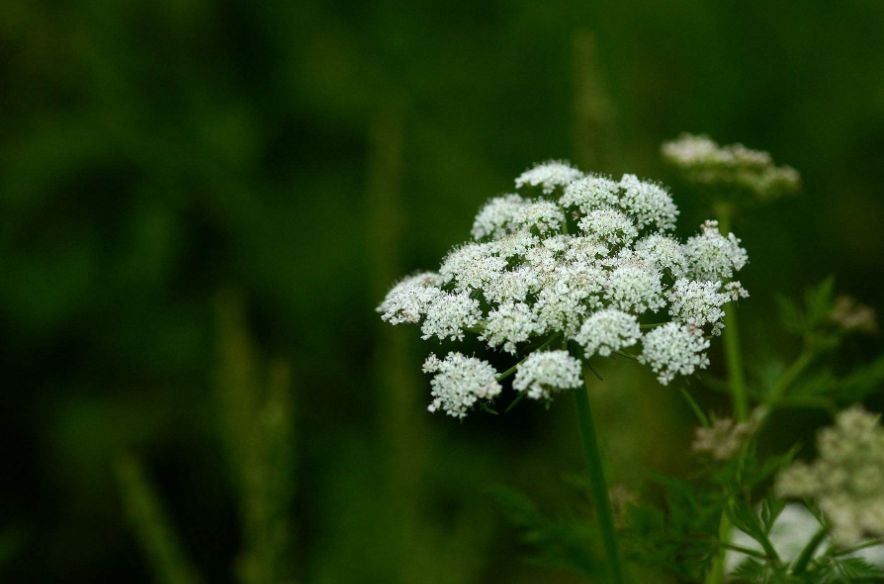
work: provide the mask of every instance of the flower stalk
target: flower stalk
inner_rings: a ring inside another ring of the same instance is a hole
[[[724,305],[724,325],[723,341],[725,353],[726,366],[731,393],[734,415],[738,422],[746,422],[748,415],[748,401],[741,352],[738,321],[734,306],[730,305]],[[731,228],[732,207],[725,205],[717,205],[717,212],[721,233],[728,233]]]
[[[579,388],[574,391],[576,402],[577,417],[586,460],[591,490],[607,559],[607,569],[609,580],[612,584],[623,584],[624,580],[616,534],[614,527],[612,508],[602,465],[602,461],[588,396],[588,377],[584,374],[585,388]]]

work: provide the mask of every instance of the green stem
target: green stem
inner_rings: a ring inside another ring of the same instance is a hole
[[[680,385],[679,390],[681,394],[700,423],[704,427],[711,427],[708,418],[702,410],[702,409],[687,390],[687,389]]]
[[[884,546],[884,538],[879,538],[871,540],[856,545],[844,548],[837,548],[839,549],[831,548],[826,553],[827,555],[835,557],[845,555],[851,554],[864,549],[881,545]]]
[[[748,402],[740,344],[739,328],[735,306],[732,303],[724,306],[725,313],[723,339],[726,363],[734,413],[738,422],[745,422],[748,417]],[[724,235],[731,231],[732,207],[725,205],[720,205],[716,208],[719,221],[719,228]]]
[[[594,500],[604,546],[608,561],[609,582],[613,584],[623,584],[624,580],[619,554],[618,545],[613,520],[613,514],[606,482],[604,476],[600,452],[598,444],[588,396],[588,383],[585,376],[585,388],[575,390],[576,404],[581,437],[585,453],[592,495]]]
[[[763,413],[756,423],[756,432],[760,430],[767,422],[774,410],[779,406],[786,392],[789,388],[800,376],[808,366],[812,363],[816,356],[816,352],[811,348],[807,347],[780,377],[771,389],[766,400],[766,407]]]
[[[748,417],[748,403],[745,380],[743,370],[738,323],[735,306],[727,304],[724,309],[725,315],[725,327],[723,335],[726,362],[734,412],[738,422],[745,422]]]
[[[813,536],[802,550],[793,565],[791,572],[795,575],[802,574],[806,569],[813,557],[817,549],[827,535],[827,529],[824,527],[818,530]]]
[[[738,422],[744,422],[748,417],[748,402],[743,368],[737,317],[734,306],[729,304],[724,306],[724,325],[723,340],[729,389],[731,396],[734,415]],[[705,579],[705,584],[721,584],[724,580],[724,552],[719,550]],[[719,220],[719,227],[722,233],[729,233],[732,211],[731,207],[726,205],[719,205],[716,209]],[[727,515],[723,513],[720,520],[719,529],[719,540],[726,542],[730,539],[731,525]]]
[[[515,373],[518,368],[528,357],[532,353],[536,351],[540,351],[546,348],[556,340],[559,334],[555,333],[545,340],[544,342],[534,349],[527,355],[511,367],[500,374],[496,378],[498,382],[502,381]]]
[[[718,534],[721,549],[716,554],[712,564],[704,580],[704,584],[720,584],[724,582],[725,556],[723,552],[724,548],[728,547],[729,543],[731,528],[730,522],[726,514],[722,513],[720,520]]]
[[[735,544],[723,542],[718,543],[722,548],[734,551],[764,560],[768,560],[770,558],[767,555],[755,549],[750,548]]]
[[[815,351],[810,348],[806,348],[783,374],[772,388],[770,392],[768,401],[771,406],[775,406],[785,394],[785,390],[798,378],[811,363],[815,356]]]

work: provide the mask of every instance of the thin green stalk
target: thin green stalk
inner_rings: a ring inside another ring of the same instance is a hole
[[[739,545],[725,542],[719,542],[720,547],[764,560],[768,560],[769,559],[767,555],[754,549]]]
[[[679,387],[679,391],[686,401],[694,414],[703,427],[710,427],[710,423],[707,417],[699,405],[687,390],[687,389],[682,386]]]
[[[740,342],[738,321],[735,307],[731,303],[724,307],[724,322],[725,326],[723,337],[726,365],[730,387],[734,414],[738,422],[745,422],[748,417],[748,402]],[[731,223],[732,207],[720,204],[716,209],[719,220],[719,226],[722,233],[728,233],[731,229]]]
[[[560,333],[555,333],[545,340],[544,342],[534,349],[527,355],[515,364],[497,376],[497,382],[502,381],[515,373],[520,365],[534,352],[543,350],[553,343],[558,337]]]
[[[826,555],[836,557],[851,554],[864,549],[881,545],[884,546],[884,538],[877,538],[875,539],[869,540],[853,546],[842,548],[831,548],[827,550]]]
[[[795,575],[802,574],[806,569],[813,557],[816,551],[827,535],[828,530],[824,527],[818,530],[804,547],[795,561],[791,571]]]
[[[748,400],[744,375],[737,317],[735,308],[729,304],[724,307],[725,316],[724,320],[725,326],[723,338],[729,389],[731,396],[734,415],[738,422],[745,422],[748,417]],[[705,584],[721,584],[724,580],[724,554],[721,550],[716,556],[705,580]],[[730,227],[732,211],[731,207],[726,205],[719,205],[716,210],[719,220],[719,226],[722,233],[730,232]],[[726,514],[722,514],[719,526],[719,540],[726,542],[730,539],[731,524]]]
[[[745,422],[748,417],[748,400],[742,362],[742,356],[740,347],[739,328],[735,307],[727,304],[724,309],[725,315],[725,328],[723,338],[728,375],[731,391],[734,413],[738,422]]]
[[[797,379],[812,362],[817,353],[811,348],[805,348],[799,356],[783,374],[772,388],[770,392],[768,401],[771,406],[775,406],[783,396],[790,385],[796,381]]]
[[[586,388],[575,390],[576,406],[581,437],[585,454],[592,495],[595,503],[597,515],[607,559],[607,569],[611,584],[624,584],[624,579],[620,559],[617,539],[614,527],[612,509],[602,466],[602,462],[588,396],[588,381],[584,375]]]
[[[721,584],[724,580],[724,555],[723,551],[729,544],[731,525],[726,513],[722,513],[720,520],[718,534],[721,550],[718,551],[708,572],[704,580],[704,584]]]
[[[812,363],[816,356],[816,352],[811,348],[805,348],[802,352],[778,379],[771,389],[766,400],[766,407],[763,411],[762,415],[756,420],[755,427],[757,432],[766,424],[770,416],[780,403],[789,387],[796,381],[808,366]]]

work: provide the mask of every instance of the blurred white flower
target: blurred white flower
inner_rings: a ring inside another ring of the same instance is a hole
[[[803,505],[789,502],[776,519],[768,537],[783,562],[789,563],[795,560],[821,526],[816,517]],[[868,547],[846,555],[861,558],[873,566],[884,568],[884,544]],[[759,552],[764,553],[762,546],[753,538],[739,529],[733,529],[730,543]],[[749,555],[736,551],[728,551],[724,559],[727,573],[733,573],[744,560],[749,559]],[[825,538],[817,548],[813,557],[817,557],[824,553],[831,544],[830,538]]]
[[[697,184],[711,186],[720,190],[737,188],[747,192],[761,199],[768,199],[795,192],[800,187],[800,176],[796,170],[788,166],[776,166],[768,153],[749,149],[739,143],[721,147],[708,137],[683,134],[673,141],[663,144],[662,151],[664,159],[682,172],[686,179]]]
[[[858,405],[838,413],[834,425],[820,430],[817,440],[818,459],[811,463],[797,462],[779,474],[776,485],[777,492],[784,497],[813,498],[832,526],[832,537],[835,542],[845,545],[856,544],[865,536],[884,537],[884,428],[879,424],[880,416],[866,411]]]

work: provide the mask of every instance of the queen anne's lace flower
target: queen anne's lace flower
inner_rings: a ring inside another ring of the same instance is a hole
[[[647,263],[652,265],[665,274],[672,278],[678,278],[683,277],[687,270],[687,263],[682,244],[670,236],[653,234],[637,242],[635,248],[638,257]]]
[[[489,236],[498,238],[513,233],[524,231],[535,231],[541,234],[559,230],[561,225],[564,221],[564,215],[559,206],[550,201],[533,201],[524,199],[518,195],[511,194],[493,199],[487,203],[476,217],[472,230],[473,237],[478,240]]]
[[[578,330],[582,319],[588,311],[601,305],[601,296],[604,290],[605,272],[597,267],[579,266],[562,266],[549,276],[546,284],[539,294],[534,308],[541,326],[541,331],[563,331],[567,336]]]
[[[422,327],[422,338],[427,339],[435,336],[441,339],[462,340],[466,329],[476,326],[481,317],[480,305],[478,301],[465,292],[457,293],[441,293],[437,295],[427,311],[425,320]]]
[[[819,458],[811,464],[797,462],[780,474],[775,487],[781,496],[814,498],[832,526],[832,537],[838,544],[847,545],[857,543],[865,536],[884,537],[884,428],[879,424],[880,417],[856,406],[838,414],[834,426],[824,429],[819,433],[817,442]]]
[[[712,325],[711,333],[718,336],[723,328],[724,311],[722,307],[732,299],[731,295],[721,291],[719,282],[707,281],[702,282],[680,279],[675,282],[670,292],[670,313],[678,321],[696,328]]]
[[[432,353],[424,363],[423,369],[425,373],[435,373],[431,383],[431,394],[434,399],[428,408],[431,413],[441,409],[450,416],[463,418],[471,407],[480,399],[490,400],[500,393],[501,387],[496,378],[497,373],[493,367],[485,361],[454,352],[449,354],[441,361]]]
[[[611,272],[607,282],[607,292],[613,305],[621,310],[639,313],[656,310],[662,307],[664,303],[662,292],[662,285],[659,272],[648,267],[638,264],[625,264],[618,267]]]
[[[716,222],[705,223],[700,234],[682,244],[671,235],[678,212],[666,188],[627,174],[617,181],[596,175],[584,175],[566,163],[552,162],[536,166],[517,178],[516,186],[541,195],[532,197],[526,190],[490,200],[479,212],[472,229],[473,241],[456,246],[444,259],[438,273],[423,273],[397,283],[377,309],[390,324],[420,323],[423,338],[457,342],[472,334],[489,348],[517,355],[523,350],[563,340],[564,349],[531,355],[517,369],[515,387],[534,397],[550,396],[550,389],[570,387],[579,380],[580,362],[569,356],[569,349],[584,359],[603,356],[633,345],[642,346],[640,360],[651,367],[663,383],[707,365],[708,336],[720,331],[722,305],[745,295],[744,289],[730,279],[748,260],[736,236],[719,234]],[[496,391],[461,392],[465,381],[453,382],[455,363],[494,375],[456,352],[444,360],[430,360],[428,366],[438,373],[433,384],[434,408],[462,418],[468,407],[451,406],[469,399],[460,397],[453,401],[441,396],[493,395],[500,387],[483,383]],[[672,321],[642,335],[641,321],[657,323]]]
[[[486,341],[490,347],[497,347],[502,345],[505,351],[514,354],[516,353],[516,345],[526,341],[539,332],[541,326],[538,322],[536,317],[529,306],[522,302],[506,302],[490,312],[480,339]]]
[[[705,353],[709,346],[709,341],[705,339],[699,329],[695,329],[675,323],[667,323],[647,333],[643,339],[643,351],[639,357],[639,361],[648,365],[658,376],[660,383],[666,385],[677,375],[691,375],[698,369],[706,368],[710,363]]]
[[[627,174],[621,178],[620,185],[622,192],[621,207],[633,216],[639,228],[653,227],[661,231],[669,231],[674,229],[678,214],[678,210],[667,191],[662,187],[653,183],[639,180],[635,175]]]
[[[573,167],[569,163],[562,161],[549,161],[544,163],[539,164],[524,172],[516,179],[515,184],[516,188],[521,188],[527,186],[536,187],[540,187],[544,194],[550,194],[558,187],[564,187],[583,176],[583,173]]]
[[[525,361],[518,366],[513,384],[514,389],[521,392],[526,392],[527,397],[534,399],[549,399],[553,391],[573,388],[581,385],[581,363],[565,351],[561,349],[556,351],[540,351],[532,353]]]
[[[729,279],[747,263],[748,259],[747,252],[740,246],[740,241],[733,233],[723,236],[718,229],[718,221],[708,220],[701,227],[702,234],[689,238],[685,246],[685,253],[687,257],[689,268],[689,275],[697,280],[722,280]]]
[[[593,355],[609,356],[611,353],[633,345],[638,341],[641,335],[639,322],[634,315],[615,309],[611,308],[599,311],[589,316],[573,339],[583,347],[587,358]]]
[[[637,236],[638,230],[632,220],[620,211],[613,209],[598,209],[590,212],[580,220],[578,226],[585,233],[595,239],[613,247],[626,245],[632,242]]]
[[[378,308],[383,320],[394,325],[405,323],[418,323],[437,296],[441,292],[438,287],[441,283],[441,278],[437,273],[425,272],[404,279],[391,289],[384,300]]]
[[[451,251],[443,262],[439,272],[445,283],[453,282],[456,290],[480,289],[490,281],[502,274],[507,265],[506,259],[500,257],[499,250],[492,243],[469,243]]]
[[[571,208],[576,207],[582,214],[587,214],[594,210],[617,207],[619,203],[619,184],[611,179],[596,175],[590,175],[568,184],[560,201],[560,205],[565,208]]]

